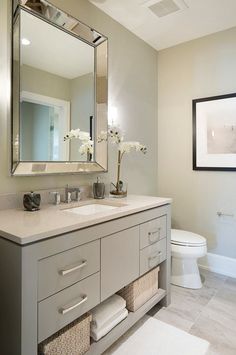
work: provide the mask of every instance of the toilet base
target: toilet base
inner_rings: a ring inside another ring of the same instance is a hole
[[[199,269],[197,263],[197,259],[189,259],[178,258],[172,257],[172,262],[171,283],[173,284],[182,287],[194,289],[198,289],[202,288],[202,284],[200,276]]]

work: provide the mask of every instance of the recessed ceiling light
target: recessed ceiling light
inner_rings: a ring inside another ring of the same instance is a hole
[[[30,45],[31,42],[29,42],[31,41],[26,38],[22,38],[21,42],[23,46],[24,44],[26,46]]]

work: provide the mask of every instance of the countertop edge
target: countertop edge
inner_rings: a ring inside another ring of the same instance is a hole
[[[158,198],[162,201],[150,202],[143,206],[131,207],[130,206],[130,210],[120,210],[116,212],[109,215],[102,216],[98,214],[93,220],[88,220],[84,222],[79,222],[75,224],[68,226],[56,228],[47,232],[44,232],[23,237],[18,236],[7,232],[3,230],[0,230],[0,237],[16,244],[23,247],[30,244],[43,241],[50,238],[79,230],[100,224],[134,214],[147,210],[163,206],[169,205],[173,202],[171,198]]]

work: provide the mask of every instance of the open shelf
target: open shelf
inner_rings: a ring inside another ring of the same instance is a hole
[[[150,310],[154,306],[163,299],[166,295],[166,291],[162,289],[159,289],[157,294],[149,300],[135,312],[129,312],[128,317],[111,330],[107,335],[102,338],[97,342],[92,342],[90,349],[85,355],[99,355],[103,353],[107,349],[117,340],[130,328]]]

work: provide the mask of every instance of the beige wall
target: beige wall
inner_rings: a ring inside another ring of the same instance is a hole
[[[94,92],[93,88],[94,82],[94,77],[93,73],[89,73],[76,78],[71,80],[70,83],[71,109],[71,128],[74,129],[80,128],[83,131],[90,132],[90,116],[94,116]],[[70,159],[83,161],[87,159],[87,155],[81,155],[79,152],[79,147],[81,144],[81,142],[77,140],[71,140],[71,148]]]
[[[224,172],[192,171],[192,113],[191,109],[192,99],[236,92],[236,28],[199,39],[159,52],[158,57],[158,183],[158,194],[173,197],[173,226],[199,233],[207,237],[210,251],[231,257],[236,257],[236,172]],[[217,217],[216,211],[221,211],[235,215],[234,219],[229,217],[221,218]]]
[[[129,182],[129,192],[147,194],[155,194],[156,188],[157,157],[156,150],[156,129],[157,115],[156,108],[157,86],[156,82],[157,60],[157,52],[116,22],[100,11],[86,0],[53,0],[51,2],[77,17],[89,25],[108,36],[109,40],[109,99],[118,110],[121,125],[127,133],[127,140],[139,140],[148,145],[148,154],[144,156],[134,154],[124,161],[123,178]],[[22,177],[14,178],[9,176],[9,140],[10,106],[9,95],[10,63],[9,59],[10,45],[10,0],[0,0],[0,42],[1,46],[0,53],[0,132],[0,193],[23,190],[31,190],[40,188],[65,186],[66,182],[70,184],[77,183],[83,184],[95,180],[95,176],[76,176],[40,177],[28,178]],[[106,181],[110,181],[114,175],[114,154],[110,153],[109,174],[105,175]]]
[[[67,79],[36,68],[31,67],[27,65],[23,65],[21,68],[21,77],[22,83],[21,88],[23,90],[42,95],[59,99],[64,100],[70,101],[71,94],[70,91],[70,80]]]

